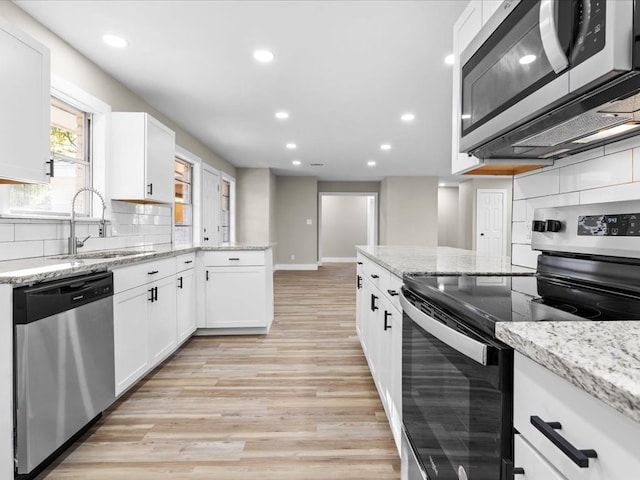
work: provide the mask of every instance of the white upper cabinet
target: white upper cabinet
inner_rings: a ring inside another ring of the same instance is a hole
[[[476,157],[470,156],[464,153],[459,153],[460,123],[459,119],[460,111],[460,100],[461,72],[460,55],[480,30],[483,22],[483,2],[480,0],[471,0],[457,21],[454,25],[453,36],[453,52],[454,58],[452,86],[453,90],[452,113],[452,173],[461,173],[481,163]]]
[[[144,203],[174,203],[174,178],[175,136],[174,132],[145,112],[114,112],[112,116],[112,140],[111,161],[109,167],[109,184],[110,198],[114,199]]]
[[[48,175],[50,115],[50,54],[47,48],[0,19],[0,103],[1,107],[0,120],[0,143],[3,147],[0,157],[0,183],[14,182],[25,183],[45,183],[49,181]]]

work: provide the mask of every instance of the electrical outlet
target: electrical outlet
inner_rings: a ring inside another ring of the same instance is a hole
[[[293,254],[291,254],[291,260],[295,260],[295,255]]]

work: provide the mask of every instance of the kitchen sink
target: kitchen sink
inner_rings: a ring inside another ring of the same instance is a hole
[[[111,259],[135,255],[153,253],[153,250],[118,250],[114,251],[101,251],[81,253],[73,255],[65,255],[50,257],[51,260],[72,259],[80,260],[103,259]]]

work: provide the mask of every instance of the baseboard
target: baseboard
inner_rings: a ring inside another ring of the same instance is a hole
[[[318,264],[276,264],[274,268],[275,271],[280,270],[318,270]]]
[[[323,257],[321,261],[325,263],[353,263],[356,261],[356,257]]]

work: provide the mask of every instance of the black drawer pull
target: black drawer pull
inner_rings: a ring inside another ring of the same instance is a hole
[[[186,264],[194,263],[193,262],[193,260],[188,260],[183,262]]]
[[[359,275],[357,275],[357,289],[362,289],[362,277]]]
[[[358,265],[362,265],[364,263],[359,261],[357,263]]]
[[[503,459],[501,468],[502,474],[501,478],[508,480],[514,480],[514,475],[525,475],[525,470],[521,467],[514,467],[512,461],[510,460]]]
[[[151,183],[147,185],[147,194],[149,195],[153,195],[153,184]]]
[[[370,276],[374,279],[378,279],[380,277],[377,275],[373,274]]]
[[[241,259],[238,257],[231,257],[227,259],[230,261],[238,261]]]
[[[392,326],[387,322],[388,318],[389,317],[393,315],[389,312],[385,310],[384,317],[384,330],[387,331],[387,330],[392,328]]]
[[[148,272],[148,275],[153,275],[159,273],[159,271],[157,270],[152,271]]]
[[[580,450],[575,447],[557,432],[555,430],[563,428],[560,422],[546,422],[537,416],[530,416],[530,423],[566,455],[570,459],[581,468],[589,468],[589,458],[597,458],[597,453],[595,450],[587,449]]]
[[[395,290],[388,289],[387,291],[390,296],[395,297],[393,296],[397,296],[400,294]]]
[[[377,302],[378,298],[376,295],[372,294],[371,295],[371,306],[370,304],[371,311],[375,311],[378,310]]]

